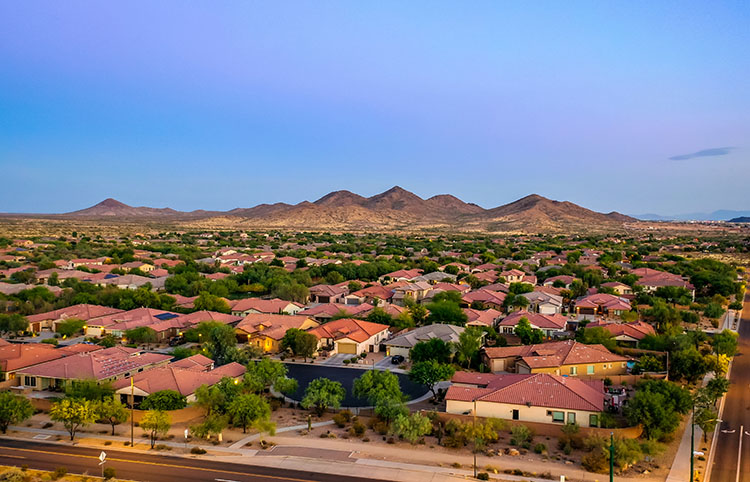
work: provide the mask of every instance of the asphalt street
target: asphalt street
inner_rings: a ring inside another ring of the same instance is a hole
[[[193,482],[206,481],[229,482],[370,482],[376,479],[299,471],[269,467],[227,463],[197,458],[186,458],[144,454],[112,450],[107,450],[106,466],[115,468],[117,478],[128,479],[143,482]],[[54,470],[59,467],[65,467],[69,473],[86,474],[94,476],[101,475],[102,468],[99,464],[100,449],[42,443],[35,441],[25,441],[0,439],[0,464],[20,467],[26,464],[29,468],[43,470]]]

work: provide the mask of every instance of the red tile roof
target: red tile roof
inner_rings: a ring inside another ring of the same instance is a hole
[[[573,340],[552,342],[533,345],[510,347],[490,347],[483,350],[490,359],[499,358],[519,357],[532,368],[554,367],[589,363],[622,362],[629,360],[629,358],[612,353],[602,345],[595,344],[589,345],[579,343]]]
[[[510,314],[502,320],[500,321],[499,326],[504,326],[515,327],[522,318],[526,318],[532,326],[542,329],[551,329],[564,330],[567,323],[567,319],[564,315],[558,314],[549,315],[530,312],[524,310],[520,310]]]
[[[319,338],[331,339],[336,340],[344,338],[348,338],[360,343],[364,342],[374,335],[390,328],[386,325],[348,318],[331,321],[309,331]]]

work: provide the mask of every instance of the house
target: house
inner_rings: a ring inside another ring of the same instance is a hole
[[[348,305],[357,305],[367,303],[373,305],[381,301],[386,302],[390,302],[394,293],[392,288],[385,287],[381,285],[373,285],[348,294],[345,298],[344,303]]]
[[[280,342],[288,330],[292,328],[296,328],[302,330],[307,330],[320,326],[313,318],[307,316],[253,313],[248,315],[237,324],[235,331],[240,342],[246,342],[260,348],[265,352],[277,353],[281,350]]]
[[[186,363],[191,357],[178,362],[140,372],[129,378],[122,378],[113,383],[114,390],[124,401],[128,402],[132,393],[136,406],[148,396],[154,393],[165,390],[173,390],[186,397],[188,403],[195,402],[195,391],[202,385],[211,386],[217,384],[224,378],[229,378],[240,382],[246,370],[244,366],[238,363],[234,362],[215,368],[202,366],[198,364],[187,367]]]
[[[330,350],[334,353],[344,353],[356,355],[363,353],[380,351],[380,344],[390,336],[389,326],[350,318],[344,318],[326,323],[310,330],[319,340],[319,348]]]
[[[595,293],[578,299],[575,303],[575,312],[579,319],[592,319],[598,316],[609,317],[620,316],[625,312],[631,309],[630,302],[626,299],[613,295],[605,293]]]
[[[0,381],[4,381],[14,379],[16,372],[46,362],[66,357],[79,352],[77,345],[64,348],[57,348],[52,345],[39,343],[19,344],[7,344],[0,346]],[[82,345],[86,347],[92,347],[92,351],[102,348],[94,345]]]
[[[456,281],[457,277],[458,276],[440,271],[437,271],[429,273],[417,277],[412,280],[414,282],[426,282],[434,285],[439,282],[449,282],[451,283]]]
[[[504,278],[508,284],[518,282],[522,282],[525,275],[527,274],[522,271],[517,269],[512,269],[510,270],[499,272],[499,276]]]
[[[601,345],[585,345],[572,340],[565,340],[534,345],[499,347],[489,347],[484,349],[482,355],[485,364],[489,367],[491,372],[541,373],[550,373],[558,375],[571,376],[585,375],[592,377],[600,377],[612,375],[619,375],[627,373],[627,363],[629,358],[620,355],[614,354]]]
[[[159,290],[164,288],[166,277],[154,278],[131,274],[120,276],[108,276],[96,283],[102,286],[107,285],[112,285],[124,289],[130,289],[134,290],[145,286],[149,284],[152,290]]]
[[[661,287],[673,286],[685,288],[690,292],[693,300],[695,296],[695,287],[685,278],[681,276],[663,271],[656,270],[649,268],[636,268],[630,272],[640,277],[636,283],[644,288],[646,292],[652,293]]]
[[[571,284],[577,279],[573,276],[565,275],[559,275],[548,278],[543,282],[543,286],[560,287],[560,288],[569,289]]]
[[[467,316],[467,321],[466,326],[494,327],[499,319],[503,316],[503,313],[497,310],[491,308],[486,310],[479,310],[468,308],[462,309]]]
[[[561,332],[566,330],[568,320],[564,315],[558,314],[552,314],[550,315],[519,310],[510,314],[501,320],[498,324],[498,332],[509,334],[515,333],[515,329],[522,318],[526,318],[531,326],[533,328],[542,330],[547,337],[552,337]]]
[[[322,323],[330,320],[335,317],[343,314],[347,316],[360,316],[361,313],[369,311],[374,307],[368,304],[353,305],[335,304],[321,304],[319,305],[307,308],[297,313],[297,314],[311,317],[317,321]]]
[[[529,301],[528,310],[534,312],[547,315],[561,314],[563,306],[563,297],[558,295],[551,294],[545,291],[535,291],[521,294],[521,295]]]
[[[34,390],[55,390],[64,389],[71,380],[78,380],[112,381],[125,377],[156,367],[166,365],[172,356],[155,353],[144,353],[137,349],[118,346],[92,352],[77,354],[35,365],[17,372],[17,377],[21,378],[23,385]]]
[[[386,341],[384,344],[386,348],[386,356],[391,356],[400,355],[409,360],[410,351],[418,342],[427,341],[433,338],[439,338],[446,342],[457,342],[460,334],[464,331],[464,327],[446,324],[434,324],[420,327],[419,327],[405,333],[400,334]]]
[[[277,298],[268,300],[257,298],[247,298],[236,301],[231,306],[231,315],[244,317],[252,313],[263,313],[272,314],[285,313],[291,315],[296,314],[303,309],[303,306],[297,303],[283,300]]]
[[[433,288],[431,284],[425,281],[409,283],[395,288],[392,300],[392,303],[401,306],[406,305],[405,300],[408,298],[418,303],[422,301]]]
[[[345,297],[349,292],[347,284],[340,285],[336,285],[319,284],[309,288],[310,299],[312,303],[343,303]]]
[[[406,270],[402,269],[380,276],[379,280],[381,283],[386,280],[391,281],[411,281],[419,276],[423,274],[423,270],[419,269],[414,269]]]
[[[124,312],[122,310],[105,306],[86,304],[78,304],[72,306],[34,315],[27,316],[31,331],[38,333],[44,330],[48,330],[55,331],[58,323],[70,319],[78,319],[87,322],[91,320],[105,316]]]
[[[493,308],[499,310],[503,310],[503,304],[506,297],[505,293],[498,291],[491,291],[485,288],[469,292],[463,295],[462,300],[462,306],[470,306],[474,303],[478,303],[488,308]]]
[[[613,336],[615,340],[621,343],[635,346],[648,335],[654,335],[655,333],[653,326],[642,321],[637,321],[629,323],[615,323],[601,321],[597,322],[592,322],[586,325],[586,328],[600,327],[610,332]]]
[[[618,282],[608,282],[601,285],[602,288],[609,288],[613,290],[619,296],[623,296],[627,295],[629,296],[634,294],[632,287],[622,283]]]
[[[584,380],[545,373],[525,374],[507,374],[476,377],[477,385],[472,386],[459,381],[470,381],[472,374],[464,379],[461,371],[453,376],[460,383],[454,383],[448,390],[445,397],[447,413],[460,414],[472,414],[482,417],[492,417],[523,422],[566,424],[578,424],[583,426],[598,427],[600,423],[600,414],[604,409],[605,404],[604,385],[601,380]]]
[[[101,337],[107,334],[111,334],[117,337],[122,337],[125,331],[131,329],[143,326],[152,326],[161,322],[179,317],[179,314],[162,310],[147,308],[137,308],[132,310],[116,313],[96,318],[89,321],[85,329],[86,336]]]

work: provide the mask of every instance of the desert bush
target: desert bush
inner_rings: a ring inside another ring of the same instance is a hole
[[[206,453],[206,450],[200,447],[192,447],[190,453],[191,451],[191,454],[201,455]]]

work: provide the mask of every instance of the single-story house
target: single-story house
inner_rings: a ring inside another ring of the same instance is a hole
[[[611,317],[616,316],[620,316],[625,312],[631,309],[630,302],[626,299],[613,295],[605,293],[594,293],[578,299],[575,303],[575,313],[582,319],[592,319],[598,316]]]
[[[348,318],[343,318],[326,323],[310,330],[319,340],[319,348],[330,350],[335,353],[360,354],[364,352],[379,352],[380,344],[386,340],[390,334],[388,325],[381,324]]]
[[[427,341],[433,338],[439,338],[446,342],[457,342],[460,334],[464,331],[464,327],[446,324],[434,324],[420,327],[419,327],[405,333],[400,334],[388,340],[384,343],[386,350],[386,356],[400,355],[409,360],[410,351],[418,342]]]
[[[88,321],[105,316],[124,312],[122,310],[105,306],[101,306],[88,304],[79,304],[47,312],[27,316],[31,331],[38,333],[45,329],[55,331],[57,324],[68,319],[77,319],[88,322]]]
[[[615,340],[621,343],[637,346],[640,341],[648,335],[654,335],[655,331],[652,325],[642,321],[637,321],[629,323],[615,323],[599,321],[587,324],[586,328],[600,327],[610,332],[613,336]]]
[[[479,310],[467,308],[462,309],[467,316],[467,321],[466,326],[493,327],[497,324],[497,322],[503,315],[503,313],[497,310],[492,308],[485,310]]]
[[[534,374],[505,374],[488,377],[481,377],[476,386],[458,383],[451,386],[446,393],[446,412],[456,414],[472,414],[482,417],[493,417],[523,422],[550,423],[559,424],[576,423],[583,426],[598,427],[600,423],[600,414],[604,409],[605,404],[604,385],[601,380],[585,380],[544,373]],[[462,379],[460,372],[454,375],[454,379]]]
[[[563,297],[558,295],[551,294],[545,291],[536,291],[522,294],[529,302],[528,311],[534,312],[546,315],[552,315],[561,313],[563,306]]]
[[[304,307],[300,304],[283,300],[277,298],[268,300],[257,298],[248,298],[235,301],[231,305],[231,315],[243,317],[253,313],[283,313],[291,315],[297,314]]]
[[[339,285],[318,284],[309,288],[310,300],[313,303],[343,303],[345,297],[349,292],[347,284]]]
[[[529,322],[532,328],[540,329],[544,332],[545,336],[550,337],[554,336],[559,333],[566,330],[568,320],[564,315],[558,314],[544,314],[529,312],[525,310],[520,310],[510,314],[501,320],[498,324],[498,330],[503,333],[510,334],[515,333],[515,329],[522,318],[526,318]]]

